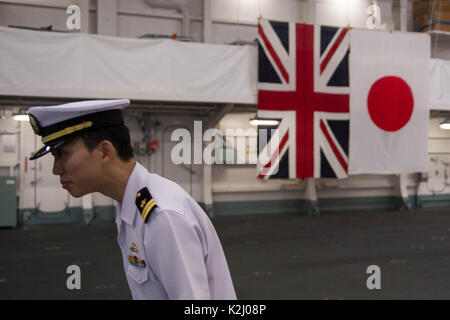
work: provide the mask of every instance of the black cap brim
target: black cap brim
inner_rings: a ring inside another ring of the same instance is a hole
[[[59,147],[71,139],[63,139],[65,140],[61,140],[51,145],[46,145],[44,146],[40,149],[32,154],[29,159],[32,160],[34,160],[43,156]]]

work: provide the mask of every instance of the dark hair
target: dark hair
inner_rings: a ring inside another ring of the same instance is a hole
[[[124,161],[127,161],[134,157],[132,147],[130,141],[129,129],[125,126],[115,126],[111,127],[101,128],[91,130],[87,130],[79,134],[86,146],[89,151],[92,151],[101,141],[106,140],[110,141],[115,148],[120,159]]]

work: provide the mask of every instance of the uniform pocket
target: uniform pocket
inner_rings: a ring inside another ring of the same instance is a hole
[[[126,272],[129,277],[133,279],[136,283],[141,284],[147,281],[148,279],[148,269],[147,267],[141,268],[131,265],[128,265],[127,268]]]

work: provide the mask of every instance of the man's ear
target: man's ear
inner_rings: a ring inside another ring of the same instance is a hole
[[[114,158],[116,156],[116,152],[115,148],[111,142],[107,140],[102,140],[98,146],[98,148],[100,152],[102,160],[102,162],[107,162]]]

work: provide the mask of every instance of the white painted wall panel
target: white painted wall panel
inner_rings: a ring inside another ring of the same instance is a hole
[[[8,175],[11,173],[8,167],[13,166],[18,162],[19,158],[19,124],[17,121],[10,119],[0,119],[0,167],[4,167],[7,168]]]
[[[10,25],[36,28],[45,27],[52,25],[54,30],[67,30],[66,25],[66,13],[64,8],[43,7],[24,5],[4,3],[0,3],[0,26],[6,26]]]
[[[241,25],[227,24],[215,22],[212,26],[212,42],[218,44],[228,44],[233,43],[239,40],[244,41],[254,41],[257,37],[257,27],[250,25]]]
[[[118,36],[125,37],[137,38],[145,34],[149,34],[172,35],[173,33],[180,34],[181,30],[181,20],[173,19],[159,18],[140,16],[132,16],[120,14],[118,16]]]
[[[299,5],[299,1],[287,0],[212,0],[212,20],[238,21],[244,23],[256,23],[259,16],[267,19],[278,20],[283,20],[296,19],[297,17]]]
[[[366,0],[357,0],[353,1],[345,0],[337,0],[333,1],[329,0],[318,0],[316,3],[316,24],[343,26],[350,26],[356,28],[367,28],[367,13],[366,13],[368,6],[373,2]],[[378,1],[381,13],[381,24],[386,23],[388,31],[394,29],[394,22],[392,16],[392,5],[390,1]]]

